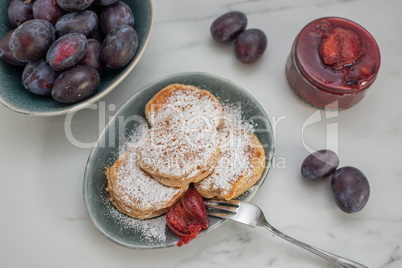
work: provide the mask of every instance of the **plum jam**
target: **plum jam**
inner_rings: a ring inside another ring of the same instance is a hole
[[[204,205],[203,200],[199,193],[192,188],[190,188],[177,202],[170,206],[166,215],[167,226],[172,230],[172,232],[180,237],[180,239],[177,245],[179,247],[190,242],[192,239],[196,238],[199,232],[203,229],[208,229],[209,221],[205,206]]]
[[[380,65],[380,51],[374,38],[361,26],[347,19],[335,17],[324,17],[311,22],[303,28],[294,41],[291,51],[286,64],[286,73],[289,84],[294,91],[302,100],[315,107],[330,110],[340,110],[348,108],[354,105],[362,99],[370,85],[375,81]]]

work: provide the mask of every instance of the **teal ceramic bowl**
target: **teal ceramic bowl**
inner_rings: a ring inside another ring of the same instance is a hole
[[[108,70],[102,77],[99,91],[92,97],[76,104],[65,104],[59,103],[49,97],[38,96],[27,91],[21,83],[21,77],[23,68],[10,65],[0,60],[0,102],[12,110],[24,114],[39,116],[52,116],[65,114],[72,110],[80,109],[98,101],[112,91],[123,79],[127,77],[137,64],[141,58],[149,41],[152,29],[153,21],[153,5],[151,0],[122,0],[130,6],[133,11],[135,19],[135,28],[137,32],[139,41],[137,53],[128,66],[120,70]],[[12,0],[0,0],[0,6],[4,7],[0,13],[0,39],[12,28],[8,20],[7,8]]]
[[[199,88],[208,90],[223,103],[236,105],[241,108],[242,119],[252,121],[255,129],[255,134],[264,146],[267,159],[265,170],[256,185],[241,195],[238,199],[249,201],[259,189],[266,177],[271,165],[274,153],[274,137],[270,122],[262,107],[254,98],[243,89],[228,80],[206,73],[181,73],[161,79],[145,87],[127,101],[115,114],[101,134],[89,157],[86,168],[84,178],[83,194],[88,214],[95,227],[106,237],[112,241],[124,247],[135,249],[150,249],[171,247],[176,245],[179,239],[165,225],[165,215],[152,219],[143,221],[131,218],[119,212],[109,201],[109,195],[106,190],[107,182],[105,174],[105,167],[109,167],[115,162],[127,141],[133,133],[139,130],[145,119],[144,111],[146,103],[159,91],[166,86],[175,83],[193,85]],[[203,236],[222,224],[225,220],[209,217],[210,225],[208,230],[200,232],[199,236]]]

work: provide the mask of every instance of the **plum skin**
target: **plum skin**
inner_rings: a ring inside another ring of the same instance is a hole
[[[331,178],[331,189],[336,203],[339,208],[346,213],[355,213],[363,209],[367,203],[370,195],[370,188],[369,183],[366,176],[358,169],[350,166],[348,166],[337,169]]]

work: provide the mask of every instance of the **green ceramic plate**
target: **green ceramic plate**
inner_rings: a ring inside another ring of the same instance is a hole
[[[25,114],[40,116],[52,116],[65,114],[73,109],[80,109],[98,101],[112,91],[134,68],[142,56],[148,43],[152,31],[153,15],[153,6],[151,0],[123,0],[132,8],[135,19],[135,28],[137,32],[139,41],[137,53],[131,63],[122,70],[109,71],[102,76],[101,85],[98,92],[93,97],[76,104],[64,104],[56,102],[50,97],[44,97],[35,95],[27,91],[21,83],[21,76],[23,68],[19,67],[15,67],[0,60],[0,102],[12,110]],[[8,21],[7,8],[12,0],[0,0],[0,6],[4,7],[0,13],[0,38],[2,38],[6,33],[12,29]]]
[[[254,128],[258,131],[254,132],[264,146],[267,159],[267,164],[262,176],[255,186],[238,198],[242,200],[250,200],[260,187],[265,179],[271,166],[274,150],[274,138],[270,122],[260,104],[249,94],[243,89],[229,81],[216,76],[204,73],[181,73],[161,79],[145,87],[132,97],[117,111],[100,136],[89,157],[84,177],[84,198],[88,214],[96,228],[111,241],[126,247],[136,249],[149,249],[175,246],[178,241],[178,237],[165,227],[165,216],[163,215],[155,219],[142,221],[128,217],[119,212],[108,200],[109,196],[105,189],[107,185],[105,174],[105,167],[110,167],[119,156],[119,152],[132,134],[139,130],[139,126],[145,121],[144,109],[147,102],[159,91],[166,86],[174,83],[187,84],[208,90],[223,103],[229,103],[241,107],[242,118],[253,122]],[[204,235],[222,224],[223,220],[210,217],[210,226],[208,230],[200,232],[200,236]]]

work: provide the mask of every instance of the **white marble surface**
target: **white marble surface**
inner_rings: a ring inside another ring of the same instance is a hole
[[[141,61],[128,78],[114,91],[101,101],[108,105],[112,104],[118,107],[142,87],[155,80],[170,74],[188,71],[201,71],[216,74],[237,83],[258,99],[276,126],[276,159],[268,178],[252,201],[263,209],[272,224],[289,235],[321,248],[358,261],[370,267],[393,268],[402,267],[402,195],[401,140],[402,122],[401,94],[402,70],[401,0],[378,1],[374,0],[249,0],[190,1],[182,0],[154,0],[155,22],[149,45]],[[94,227],[88,218],[82,196],[83,175],[90,148],[77,148],[67,139],[64,125],[65,116],[42,118],[21,115],[0,106],[1,132],[0,161],[2,170],[0,204],[0,267],[277,267],[296,268],[333,267],[324,261],[273,235],[264,229],[255,229],[228,221],[217,230],[181,248],[139,251],[123,248],[104,238]],[[305,24],[316,18],[331,15],[345,17],[362,24],[376,38],[382,53],[382,64],[378,78],[364,99],[351,109],[337,113],[321,114],[322,120],[303,128],[307,119],[317,111],[297,99],[288,87],[284,73],[284,66],[294,37]],[[327,182],[317,184],[307,183],[299,175],[300,164],[308,153],[306,146],[319,150],[327,145],[327,136],[329,147],[336,147],[340,157],[340,166],[350,165],[358,167],[367,175],[371,186],[371,195],[367,206],[358,214],[348,215],[336,208]],[[215,17],[230,10],[240,10],[247,14],[250,28],[261,28],[266,34],[270,43],[260,62],[247,66],[235,61],[231,45],[216,44],[210,37],[209,27]],[[81,142],[90,143],[97,139],[104,118],[108,119],[115,112],[106,109],[105,113],[87,109],[76,114],[71,125],[73,136]]]

